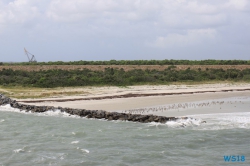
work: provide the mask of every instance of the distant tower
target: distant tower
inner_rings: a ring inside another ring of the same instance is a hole
[[[27,56],[30,63],[36,63],[37,62],[34,55],[30,53],[24,48],[24,51]],[[31,55],[31,59],[30,57]],[[30,56],[29,57],[29,55],[30,55]]]

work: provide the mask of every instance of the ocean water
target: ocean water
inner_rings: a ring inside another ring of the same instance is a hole
[[[60,166],[77,165],[85,165],[89,166],[94,165],[118,165],[122,166],[137,165],[148,166],[163,165],[185,165],[189,166],[200,165],[212,166],[217,165],[250,165],[250,109],[249,100],[236,103],[238,109],[238,113],[200,114],[190,115],[191,118],[174,122],[167,122],[166,124],[152,123],[147,124],[121,121],[110,121],[81,118],[60,113],[59,111],[51,111],[44,113],[28,113],[12,108],[8,105],[0,107],[0,166],[13,166],[56,165]],[[226,162],[223,157],[232,155],[239,156],[240,161],[230,162]],[[228,107],[232,107],[230,102],[224,104]],[[211,107],[205,108],[193,108],[196,109],[213,109]],[[243,156],[245,161],[241,161]],[[229,101],[235,99],[226,99]],[[214,109],[220,109],[216,107]],[[201,122],[206,121],[206,123]]]

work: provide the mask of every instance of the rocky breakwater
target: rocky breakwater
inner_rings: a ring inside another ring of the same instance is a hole
[[[132,114],[128,113],[108,112],[107,111],[99,110],[89,110],[81,109],[63,108],[61,107],[43,106],[27,105],[19,103],[1,94],[0,95],[0,106],[10,104],[11,107],[19,109],[21,111],[31,112],[36,113],[43,113],[41,112],[60,110],[61,112],[65,112],[71,115],[76,115],[82,117],[99,119],[114,120],[128,121],[145,123],[154,122],[165,123],[168,121],[175,121],[179,119],[180,118],[151,115]],[[188,119],[185,117],[181,119]]]

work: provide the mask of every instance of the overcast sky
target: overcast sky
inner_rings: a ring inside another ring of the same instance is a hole
[[[192,60],[211,59],[250,59],[250,0],[0,0],[0,61],[28,61],[23,50],[24,46],[30,52],[35,55],[38,61],[66,61],[89,60],[107,60],[114,59],[119,60],[123,59],[127,60],[142,59],[188,59]]]

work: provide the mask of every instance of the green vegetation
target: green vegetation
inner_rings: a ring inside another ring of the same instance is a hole
[[[27,62],[17,63],[4,63],[4,65],[250,65],[250,60],[203,60],[175,60],[171,59],[171,60],[166,59],[164,60],[120,60],[100,61],[81,61],[65,62],[61,61],[53,62],[43,62],[31,63]]]
[[[128,71],[124,71],[124,69],[119,69],[107,68],[103,71],[93,71],[88,69],[80,70],[63,70],[29,71],[31,72],[21,70],[3,69],[0,73],[0,85],[5,86],[19,86],[47,88],[62,87],[84,86],[103,85],[111,85],[122,86],[144,84],[167,84],[175,82],[190,82],[219,81],[250,81],[250,69],[239,70],[235,69],[226,69],[228,70],[219,69],[192,70],[189,68],[185,70],[176,70],[174,66],[170,66],[163,71],[151,70],[145,69],[147,70],[136,69]]]

